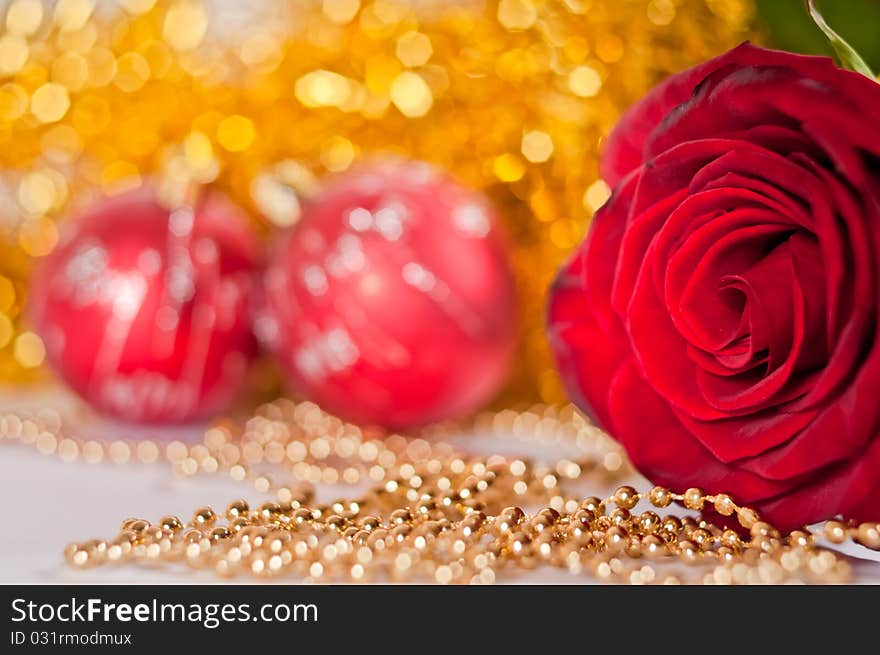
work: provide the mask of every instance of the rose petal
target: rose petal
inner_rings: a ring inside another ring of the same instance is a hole
[[[876,400],[880,393],[880,343],[875,332],[868,350],[862,351],[857,372],[849,379],[846,387],[833,401],[822,405],[817,409],[814,404],[801,403],[793,405],[802,411],[805,406],[817,417],[785,445],[762,454],[741,464],[751,470],[770,479],[784,479],[807,473],[844,458],[857,457],[859,452],[880,433],[880,404]],[[880,252],[880,235],[875,232],[871,236],[871,244],[875,252]],[[873,298],[862,301],[875,307],[880,300],[876,288]]]
[[[712,72],[698,87],[691,98],[674,108],[651,133],[644,144],[643,153],[646,160],[684,142],[708,138],[728,137],[733,133],[758,125],[777,125],[790,128],[794,126],[806,133],[854,184],[861,185],[866,174],[859,155],[854,154],[856,147],[877,154],[880,149],[880,127],[865,119],[865,113],[876,111],[873,106],[880,102],[880,86],[870,83],[864,86],[863,95],[850,98],[840,95],[837,83],[826,83],[814,78],[806,79],[793,68],[764,65],[732,69],[728,67]]]
[[[880,439],[875,439],[861,456],[844,463],[829,467],[823,474],[773,499],[766,500],[759,505],[760,512],[781,530],[791,530],[829,517],[829,507],[836,508],[848,519],[859,522],[880,520],[880,479],[876,473],[880,468]]]
[[[698,85],[710,74],[725,67],[744,66],[777,66],[788,67],[807,77],[832,84],[840,97],[865,106],[866,115],[876,123],[880,114],[880,103],[869,104],[864,100],[873,92],[868,88],[873,82],[861,75],[838,69],[830,58],[798,55],[783,51],[769,50],[744,43],[738,47],[700,65],[669,77],[625,112],[605,142],[601,164],[602,177],[613,186],[644,162],[643,148],[650,135],[673,108],[688,100]]]
[[[616,435],[626,449],[636,467],[647,474],[654,482],[679,490],[692,486],[738,491],[737,500],[746,503],[776,495],[788,489],[790,485],[765,479],[750,472],[725,465],[693,438],[664,401],[644,380],[633,361],[620,366],[610,385],[608,392],[609,410],[616,429]]]
[[[765,210],[740,209],[715,217],[689,234],[679,248],[669,255],[662,255],[668,263],[663,282],[664,297],[674,324],[690,343],[710,353],[718,353],[740,335],[743,311],[748,309],[749,293],[742,294],[746,307],[730,305],[731,294],[723,292],[734,289],[727,281],[758,264],[764,252],[791,235],[792,225],[779,221],[781,217]],[[762,350],[768,346],[766,338],[759,338],[756,344],[750,344],[756,350]],[[751,319],[760,320],[764,317],[751,312]],[[663,251],[662,245],[658,245],[658,251]]]
[[[877,241],[870,236],[877,231],[868,227],[880,221],[880,213],[865,206],[853,196],[852,191],[834,176],[808,159],[803,165],[810,166],[823,182],[826,195],[837,209],[833,218],[834,225],[820,231],[828,290],[827,309],[827,332],[831,353],[823,375],[817,381],[815,386],[803,401],[803,407],[823,401],[851,376],[863,357],[867,347],[876,336],[870,329],[871,321],[876,321],[877,304],[862,300],[875,297],[877,292],[876,278],[878,271],[870,262],[875,261],[879,250],[871,245]],[[828,242],[837,234],[846,235],[845,243],[829,246]],[[817,218],[829,220],[823,211]],[[867,198],[878,196],[869,192]]]
[[[812,421],[817,412],[813,411],[806,411],[795,413],[787,411],[785,405],[738,417],[732,417],[711,421],[702,421],[678,412],[677,416],[686,429],[721,462],[733,464],[737,463],[742,469],[761,475],[748,464],[741,461],[751,457],[759,457],[769,449],[789,442],[806,426]]]
[[[630,204],[636,179],[622,185],[595,215],[589,236],[581,248],[560,271],[549,293],[548,314],[548,338],[567,389],[575,403],[589,413],[598,424],[613,431],[607,408],[607,389],[609,380],[629,348],[621,322],[610,303],[611,287],[625,224],[625,211]]]
[[[625,343],[620,341],[616,332],[607,333],[600,328],[585,300],[584,286],[585,278],[584,256],[577,253],[567,265],[562,268],[556,278],[551,289],[548,311],[548,338],[568,393],[573,402],[589,414],[597,424],[608,430],[615,430],[607,410],[606,395],[609,382],[620,361],[625,357],[627,348]],[[596,343],[603,343],[603,348],[595,350]]]

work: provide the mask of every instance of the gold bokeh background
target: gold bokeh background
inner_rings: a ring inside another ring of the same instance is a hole
[[[35,260],[53,250],[63,216],[96,199],[155,181],[169,197],[192,183],[217,186],[250,211],[262,234],[297,222],[300,205],[323,175],[343,171],[359,158],[389,152],[436,163],[493,199],[505,221],[522,302],[522,341],[516,371],[499,401],[561,401],[563,394],[549,357],[543,330],[545,292],[556,268],[582,237],[592,215],[610,194],[597,169],[601,143],[623,110],[669,73],[686,68],[754,36],[752,0],[321,0],[237,3],[182,0],[11,0],[1,17],[0,51],[0,382],[43,380],[43,346],[23,320],[28,274]],[[257,376],[269,385],[273,376]]]

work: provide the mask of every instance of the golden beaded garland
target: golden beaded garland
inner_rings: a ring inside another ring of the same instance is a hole
[[[346,169],[359,157],[384,150],[434,162],[492,197],[506,220],[522,303],[523,337],[517,369],[504,402],[563,399],[543,335],[544,294],[559,263],[581,237],[592,212],[605,201],[610,190],[598,177],[598,146],[624,109],[668,73],[691,66],[752,36],[752,0],[463,0],[318,0],[203,3],[198,0],[119,0],[95,5],[95,0],[50,3],[10,0],[0,36],[0,318],[0,380],[13,381],[35,376],[45,355],[38,337],[21,324],[30,259],[50,253],[59,237],[55,219],[96,196],[117,194],[156,176],[172,187],[188,182],[213,184],[264,219],[263,227],[295,224],[301,200],[314,186],[316,177]]]
[[[252,508],[243,499],[231,502],[221,517],[210,507],[197,508],[188,523],[169,515],[152,524],[144,519],[125,519],[116,537],[71,544],[64,553],[73,567],[131,563],[182,563],[223,576],[287,577],[308,581],[376,581],[399,580],[486,584],[542,565],[603,580],[640,584],[667,583],[743,584],[792,582],[829,583],[849,581],[851,567],[841,555],[816,545],[808,529],[783,534],[725,494],[706,494],[694,487],[679,494],[658,486],[644,493],[624,484],[606,498],[575,496],[578,483],[608,484],[633,474],[619,446],[572,409],[540,406],[521,412],[507,411],[480,415],[467,432],[510,436],[529,442],[574,446],[579,455],[543,464],[516,457],[466,455],[451,443],[460,427],[439,425],[414,438],[391,434],[383,439],[325,413],[313,404],[279,400],[262,406],[243,426],[223,419],[207,430],[199,444],[114,441],[109,445],[71,435],[56,413],[45,410],[34,416],[0,415],[0,437],[33,445],[42,452],[73,460],[153,463],[163,457],[182,475],[225,472],[236,480],[249,481],[259,493],[274,492],[275,499]],[[850,539],[869,548],[880,549],[880,524],[828,521],[822,535],[835,545]],[[315,484],[368,484],[363,493],[328,503],[315,502]],[[657,514],[675,501],[690,509],[713,507],[720,515],[735,517],[738,531],[696,515]],[[277,483],[269,472],[279,472],[285,483]]]

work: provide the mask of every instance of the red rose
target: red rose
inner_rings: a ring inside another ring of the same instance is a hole
[[[615,189],[612,199],[596,214],[586,241],[557,278],[550,298],[549,333],[558,363],[574,401],[624,445],[636,466],[653,481],[679,490],[692,486],[732,493],[737,501],[754,505],[783,529],[839,515],[858,520],[880,519],[880,139],[880,86],[866,77],[837,68],[831,60],[743,46],[667,80],[626,113],[607,142],[602,163],[604,177]]]

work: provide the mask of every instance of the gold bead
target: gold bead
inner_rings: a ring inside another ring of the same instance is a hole
[[[587,529],[575,528],[568,534],[569,538],[573,540],[574,545],[579,548],[583,548],[593,546],[596,541],[596,537],[593,532]]]
[[[701,550],[706,550],[711,547],[713,540],[711,534],[704,529],[698,528],[690,533],[689,540],[691,541],[701,548]]]
[[[716,494],[715,499],[713,504],[716,512],[717,512],[723,516],[731,516],[735,510],[735,505],[730,497],[725,494]]]
[[[581,504],[580,507],[591,512],[597,516],[602,516],[605,512],[605,505],[599,498],[592,496],[584,499]]]
[[[792,531],[788,537],[788,544],[802,548],[809,548],[813,543],[813,538],[811,534],[805,531]]]
[[[758,520],[758,514],[753,509],[746,507],[740,507],[737,511],[737,518],[741,526],[749,530]]]
[[[576,524],[584,528],[589,528],[591,524],[595,519],[595,514],[591,511],[583,509],[579,509],[571,517],[572,524]]]
[[[295,500],[287,500],[278,502],[281,514],[285,515],[289,517],[295,509],[299,509],[302,504]]]
[[[685,492],[683,496],[684,505],[689,509],[696,510],[702,510],[704,503],[704,498],[702,490],[698,488],[688,488]]]
[[[407,508],[394,510],[390,515],[390,519],[391,523],[397,525],[411,523],[413,518],[411,513]]]
[[[698,562],[701,550],[697,545],[690,541],[686,540],[679,542],[678,547],[679,553],[681,557],[686,563],[693,564]]]
[[[268,531],[264,526],[254,525],[250,525],[240,530],[238,534],[242,543],[249,543],[257,547],[261,544],[268,533]]]
[[[159,526],[162,530],[166,530],[173,533],[180,531],[183,527],[183,525],[179,518],[175,516],[166,516],[159,520]]]
[[[462,524],[463,528],[472,532],[480,529],[487,521],[487,515],[481,511],[476,511],[469,514],[463,519]]]
[[[555,522],[550,516],[538,514],[531,519],[529,526],[533,534],[537,534],[542,532],[546,529],[550,529],[554,526]]]
[[[758,550],[765,553],[776,553],[782,545],[781,540],[772,536],[763,534],[756,535],[758,536],[753,536],[750,542],[750,546],[752,550]]]
[[[605,546],[609,553],[618,553],[622,551],[628,542],[628,537],[626,531],[619,527],[616,526],[609,528],[605,535]]]
[[[762,536],[768,536],[772,537],[779,536],[777,532],[770,524],[760,521],[753,524],[750,529],[750,533],[753,537]]]
[[[727,546],[722,546],[715,551],[716,556],[721,560],[729,562],[734,560],[736,553],[734,549]]]
[[[359,523],[360,530],[361,529],[369,532],[378,528],[382,525],[381,519],[375,516],[365,516]]]
[[[412,531],[412,526],[408,524],[399,524],[392,529],[390,533],[391,537],[394,541],[399,543],[404,541],[409,535]]]
[[[662,508],[666,507],[672,503],[672,493],[667,489],[656,485],[649,493],[649,500],[655,507]]]
[[[230,531],[234,533],[238,533],[241,529],[247,526],[248,524],[247,520],[243,517],[237,517],[230,520],[227,527]]]
[[[609,516],[612,525],[628,528],[632,520],[632,515],[627,509],[619,508],[613,511]]]
[[[642,553],[642,543],[638,536],[631,534],[625,546],[624,551],[628,557],[636,559],[641,557]]]
[[[388,531],[383,529],[378,529],[369,533],[369,537],[368,537],[366,542],[368,546],[374,546],[380,542],[384,543],[385,540],[388,536]]]
[[[642,541],[642,553],[651,558],[659,558],[666,555],[666,551],[665,542],[656,535],[651,534],[645,537]]]
[[[340,531],[345,528],[348,522],[345,518],[337,514],[330,514],[324,521],[324,525],[331,529],[335,529]]]
[[[645,511],[639,516],[638,523],[640,529],[647,534],[652,534],[660,528],[661,524],[661,519],[654,511]]]
[[[292,540],[292,535],[288,532],[278,532],[276,531],[267,536],[266,545],[269,551],[273,553],[280,553]]]
[[[520,558],[529,557],[532,553],[532,540],[529,535],[522,533],[519,533],[512,535],[509,545],[511,551]]]
[[[206,506],[201,508],[200,508],[193,514],[192,521],[192,525],[199,527],[210,527],[215,523],[217,518],[212,508]]]
[[[672,534],[676,534],[682,529],[682,525],[680,520],[676,517],[671,515],[664,518],[661,525],[662,530],[667,533]]]
[[[738,533],[736,531],[728,529],[721,534],[720,541],[724,546],[733,549],[738,548],[741,544],[741,540]]]
[[[304,508],[299,509],[295,510],[291,518],[293,523],[297,525],[301,525],[306,523],[310,523],[313,519],[313,514],[311,510]]]
[[[615,490],[613,497],[615,503],[621,508],[628,510],[634,508],[638,501],[638,494],[634,488],[630,486],[620,486]]]
[[[267,521],[277,519],[282,513],[282,509],[279,503],[272,501],[268,501],[261,504],[259,511],[262,518]]]
[[[612,526],[611,519],[607,516],[601,516],[596,518],[593,524],[594,529],[598,531],[603,531],[603,532]]]
[[[91,540],[78,545],[77,549],[73,551],[69,560],[73,565],[81,567],[90,567],[98,564],[105,558],[107,547],[107,543],[99,540]]]
[[[209,534],[209,538],[212,542],[216,542],[221,540],[226,539],[232,536],[232,532],[228,528],[224,526],[220,526],[212,529]]]
[[[680,520],[681,525],[683,530],[688,533],[698,528],[699,526],[696,520],[693,516],[683,516]]]
[[[82,551],[79,545],[80,544],[73,543],[66,545],[64,552],[65,558],[69,565],[78,566],[83,564],[87,558],[87,554]]]
[[[880,523],[870,523],[866,522],[860,524],[857,529],[854,537],[857,542],[871,549],[880,549]]]
[[[550,521],[553,523],[557,522],[560,518],[560,515],[558,511],[550,507],[541,509],[537,512],[536,516],[546,517]]]
[[[846,541],[847,535],[846,525],[838,521],[826,521],[823,532],[826,539],[833,543],[838,544],[842,543]]]
[[[124,530],[129,530],[136,533],[144,532],[150,528],[150,523],[143,519],[130,518],[123,521],[121,529]]]
[[[249,510],[249,506],[246,501],[239,499],[229,504],[226,509],[226,517],[229,519],[234,519],[239,517],[246,516]]]
[[[108,557],[114,560],[118,560],[130,554],[133,549],[133,545],[132,541],[124,537],[118,536],[111,541],[108,550]]]
[[[505,518],[513,525],[520,525],[525,519],[525,513],[521,508],[513,506],[504,508],[500,514],[499,518]]]

